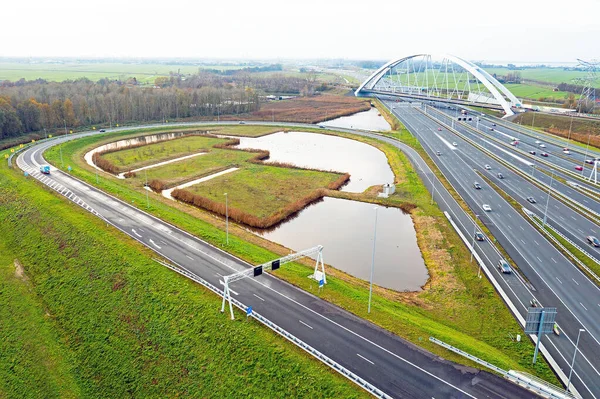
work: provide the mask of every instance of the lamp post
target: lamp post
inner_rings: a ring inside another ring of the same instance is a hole
[[[368,309],[368,313],[370,313],[371,307],[372,289],[373,283],[374,265],[375,255],[376,243],[377,221],[377,213],[378,207],[374,207],[375,212],[375,216],[374,235],[373,245],[372,260],[372,265],[370,275],[370,287],[369,294]]]
[[[480,215],[475,214],[476,219],[474,221],[474,231],[472,239],[471,254],[470,262],[472,262],[473,258],[474,247],[475,241],[475,237],[477,230],[477,226],[476,221],[479,216]],[[478,275],[479,277],[479,272]]]
[[[224,193],[226,200],[226,242],[227,246],[229,244],[228,239],[228,194],[226,193]]]
[[[543,223],[542,227],[544,227],[546,223],[547,218],[547,214],[550,196],[550,191],[552,186],[553,180],[553,171],[552,171],[550,184],[548,190],[547,202],[546,205],[543,219]]]
[[[149,202],[148,187],[147,170],[148,169],[144,169],[145,175],[145,188],[144,186],[146,193],[147,207],[149,210]]]
[[[574,366],[575,359],[578,349],[578,345],[580,337],[581,332],[587,331],[584,329],[579,329],[578,334],[578,336],[576,342],[574,354],[572,360],[570,371],[568,379],[568,383],[566,389],[568,391],[569,391],[571,380],[573,370]]]

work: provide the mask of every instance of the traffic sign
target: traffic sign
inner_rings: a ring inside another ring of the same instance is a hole
[[[276,270],[280,267],[280,261],[279,259],[274,261],[273,261],[271,265],[271,268],[273,271]]]
[[[527,314],[526,319],[525,333],[530,334],[548,334],[553,333],[555,319],[557,312],[556,308],[546,308],[530,307]],[[544,317],[542,321],[542,313]]]
[[[254,277],[256,277],[262,274],[263,270],[263,268],[261,264],[260,266],[258,266],[253,269],[254,271]]]
[[[248,306],[246,310],[247,317],[248,316],[250,316],[251,315],[253,310],[252,307],[253,306]]]
[[[28,172],[24,172],[24,176],[27,177],[29,175]]]
[[[319,288],[323,287],[324,283],[324,279],[320,279],[322,280],[319,280]]]
[[[72,169],[71,166],[68,166],[68,170],[69,172],[73,170]]]

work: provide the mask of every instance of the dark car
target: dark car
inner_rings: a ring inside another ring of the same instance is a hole
[[[506,274],[510,274],[512,270],[511,269],[510,265],[503,259],[500,259],[498,263],[498,267],[499,271]]]
[[[106,130],[104,129],[100,129],[99,132],[106,132]]]
[[[530,151],[528,152],[532,155],[536,155],[536,152],[534,151]]]
[[[497,123],[492,123],[492,127],[493,125],[495,128],[496,124]]]
[[[529,196],[531,197],[528,197],[526,198],[528,202],[533,203],[531,204],[536,203],[536,201],[533,197]]]
[[[485,236],[480,232],[476,232],[474,236],[477,241],[483,241],[485,240]]]
[[[594,164],[594,160],[592,159],[587,159],[586,158],[585,163],[590,164]]]
[[[441,152],[439,151],[437,151],[436,154],[437,156],[441,156]]]
[[[593,246],[596,247],[600,247],[600,240],[594,236],[590,236],[586,237],[588,242]]]
[[[474,188],[477,189],[481,189],[481,185],[477,182],[474,182],[473,185]]]

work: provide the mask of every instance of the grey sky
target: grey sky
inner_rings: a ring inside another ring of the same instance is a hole
[[[450,53],[473,60],[512,61],[574,61],[578,58],[600,58],[600,23],[600,1],[593,0],[565,1],[518,1],[498,2],[470,0],[466,1],[332,0],[273,1],[269,0],[213,0],[177,1],[107,0],[94,2],[86,0],[24,0],[6,2],[2,6],[4,39],[0,47],[1,56],[158,57],[228,58],[326,58],[387,59],[419,52]]]

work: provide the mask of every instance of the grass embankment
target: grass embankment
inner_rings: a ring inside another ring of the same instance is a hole
[[[569,129],[571,128],[570,140],[577,141],[580,147],[586,148],[589,138],[590,147],[588,148],[593,151],[600,151],[600,120],[591,119],[573,118],[571,126],[571,118],[568,116],[562,116],[535,112],[526,112],[517,114],[512,121],[514,123],[519,123],[527,127],[531,127],[533,122],[535,127],[553,135],[566,139],[569,137]],[[533,119],[535,114],[535,120]]]
[[[209,291],[155,263],[150,258],[156,255],[71,203],[42,188],[16,171],[9,171],[4,164],[0,167],[0,220],[3,230],[0,240],[0,349],[0,398],[45,397],[128,397],[151,398],[178,397],[231,397],[233,392],[242,397],[369,397],[365,392],[269,330],[241,316],[234,322],[219,312],[220,299]],[[13,258],[19,258],[28,281],[14,276]]]
[[[477,279],[477,265],[469,262],[469,253],[435,204],[429,205],[430,195],[402,152],[380,141],[347,136],[375,144],[386,153],[397,180],[397,194],[386,200],[377,201],[375,191],[369,190],[362,194],[361,200],[383,203],[389,201],[399,205],[404,203],[415,204],[419,207],[412,212],[420,246],[431,277],[421,293],[401,293],[374,287],[372,312],[367,314],[368,283],[329,267],[328,285],[319,292],[317,285],[306,277],[314,266],[313,262],[287,264],[276,272],[278,276],[310,292],[381,326],[434,353],[462,364],[474,365],[461,357],[427,341],[428,336],[434,336],[506,369],[518,369],[528,371],[555,383],[556,379],[545,362],[538,362],[535,367],[531,366],[532,344],[526,340],[516,344],[507,336],[522,331],[486,279]],[[229,245],[225,246],[225,222],[201,210],[168,200],[150,192],[150,205],[147,211],[253,264],[259,264],[289,253],[289,249],[264,239],[235,224],[229,224]],[[71,173],[79,178],[96,185],[95,172],[88,169],[82,158],[85,152],[107,138],[87,137],[63,146],[63,154],[75,168]],[[146,204],[146,190],[125,185],[124,181],[102,176],[97,186],[129,203]],[[392,134],[418,146],[418,142],[403,128]],[[59,150],[55,147],[46,153],[46,158],[54,164],[59,164]],[[312,131],[323,133],[319,128]]]

